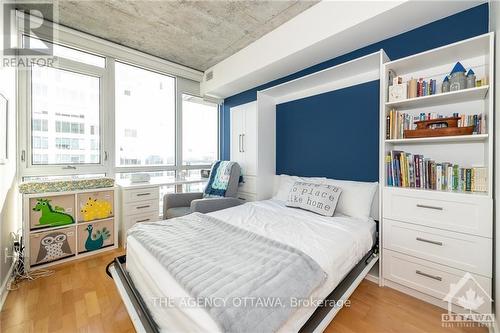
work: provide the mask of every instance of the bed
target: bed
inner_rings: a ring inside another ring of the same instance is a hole
[[[371,218],[354,218],[337,213],[332,217],[326,217],[300,209],[286,207],[284,202],[279,199],[245,203],[247,204],[208,214],[211,216],[230,224],[295,248],[303,252],[316,261],[327,275],[326,280],[310,294],[310,300],[346,299],[375,262],[376,254],[372,254],[376,243],[376,222]],[[124,301],[138,331],[181,332],[220,332],[219,326],[202,306],[172,306],[164,302],[165,298],[172,299],[189,298],[189,294],[183,288],[142,244],[133,237],[129,237],[127,243],[126,269],[117,261],[115,267],[111,267],[111,272]],[[279,332],[292,332],[322,330],[331,320],[338,309],[318,308],[316,303],[305,303],[297,306],[292,314],[280,328]],[[341,281],[345,285],[340,289]]]

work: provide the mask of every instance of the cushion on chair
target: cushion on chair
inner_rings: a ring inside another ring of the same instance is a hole
[[[226,191],[225,197],[237,197],[238,187],[241,173],[241,169],[238,163],[235,163],[232,168],[231,170],[229,183],[227,188]]]
[[[171,208],[167,209],[166,214],[166,216],[164,216],[164,219],[169,219],[184,216],[190,214],[191,214],[191,208],[189,207],[173,207],[175,208]]]

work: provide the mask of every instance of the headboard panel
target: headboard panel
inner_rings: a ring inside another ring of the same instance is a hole
[[[379,79],[361,84],[277,105],[276,110],[276,174],[285,174],[301,176],[321,176],[338,179],[361,181],[379,181]]]

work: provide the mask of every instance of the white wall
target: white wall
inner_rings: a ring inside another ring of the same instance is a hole
[[[16,185],[16,134],[17,136],[16,121],[17,117],[16,110],[16,72],[14,68],[0,67],[0,93],[4,95],[8,100],[9,104],[8,110],[9,114],[8,133],[8,159],[6,164],[0,165],[0,288],[4,287],[11,264],[11,259],[5,260],[5,248],[11,246],[10,233],[17,230],[21,223],[18,220],[18,197]],[[0,25],[0,45],[3,45],[3,36],[2,25]],[[2,289],[0,289],[0,307],[3,299]],[[0,6],[0,17],[3,17],[2,6]]]
[[[500,99],[500,86],[499,82],[500,78],[500,44],[499,40],[500,30],[500,1],[490,1],[490,30],[495,32],[496,45],[495,54],[495,82],[495,121],[496,119],[495,128],[495,180],[495,230],[494,277],[494,287],[495,293],[494,297],[495,303],[495,312],[497,324],[497,328],[500,328],[500,244],[500,228],[499,224],[500,218],[500,202],[499,198],[500,188],[500,165],[499,161],[500,153],[500,137],[499,133],[500,125],[500,117],[498,114]]]
[[[226,59],[208,69],[205,73],[213,72],[213,77],[210,81],[202,80],[201,91],[203,95],[207,94],[224,98],[266,83],[355,50],[435,21],[481,4],[487,0],[433,1],[425,1],[419,0],[359,1],[321,1]]]

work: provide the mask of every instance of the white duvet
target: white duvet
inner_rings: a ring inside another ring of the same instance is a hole
[[[345,216],[324,217],[304,210],[285,207],[283,202],[275,200],[254,202],[208,214],[221,220],[299,249],[316,261],[328,275],[326,282],[312,293],[311,299],[320,300],[325,298],[372,247],[376,228],[374,220],[355,219]],[[191,305],[179,306],[179,300],[190,298],[183,289],[169,274],[167,270],[133,238],[128,238],[127,243],[127,269],[148,307],[155,321],[162,332],[217,332],[218,328],[204,308]],[[297,332],[315,310],[315,306],[302,306],[292,315],[280,330],[282,332]]]

